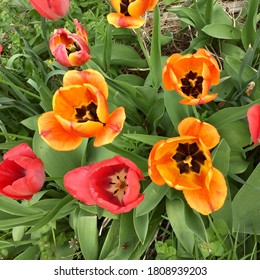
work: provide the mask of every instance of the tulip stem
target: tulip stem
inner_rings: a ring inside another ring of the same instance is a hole
[[[200,116],[197,110],[196,106],[192,106],[192,108],[195,118],[200,119]]]
[[[0,136],[6,136],[13,137],[29,141],[33,140],[31,139],[33,138],[21,135],[15,134],[4,132],[0,132]]]
[[[147,61],[148,65],[150,64],[149,62],[150,58],[149,53],[147,47],[143,41],[140,31],[140,29],[134,30],[133,28],[133,32],[136,34],[139,45],[140,46],[143,53]]]

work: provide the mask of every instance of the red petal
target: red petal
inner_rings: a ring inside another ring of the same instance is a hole
[[[10,150],[4,154],[3,159],[12,158],[14,156],[24,156],[28,157],[32,159],[36,158],[36,156],[32,149],[31,149],[27,143],[22,143],[15,147]]]
[[[249,129],[255,146],[256,145],[257,145],[260,139],[260,104],[256,104],[254,105],[248,109],[247,113],[247,117],[249,125]]]

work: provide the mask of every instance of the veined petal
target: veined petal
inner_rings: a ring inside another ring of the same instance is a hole
[[[207,215],[221,208],[225,201],[227,194],[227,188],[224,176],[219,170],[213,168],[213,174],[212,178],[210,182],[209,188],[202,188],[198,190],[185,190],[183,191],[185,198],[190,206],[192,208],[204,215]]]
[[[184,119],[179,123],[178,128],[179,134],[182,136],[194,136],[200,138],[204,144],[205,144],[208,149],[212,149],[214,147],[218,144],[220,140],[220,136],[216,128],[210,124],[205,122],[202,122],[197,119],[192,117],[189,117]]]
[[[95,140],[94,141],[94,146],[97,147],[111,143],[114,139],[121,131],[126,117],[124,108],[123,107],[119,107],[111,114],[105,125],[98,135],[97,135]]]
[[[113,25],[117,28],[131,28],[135,29],[140,27],[145,23],[145,19],[143,18],[137,18],[129,16],[125,16],[121,14],[115,13],[111,13],[107,15],[107,19],[109,23]]]
[[[55,116],[54,112],[46,112],[39,117],[38,122],[39,133],[42,139],[51,147],[56,150],[62,151],[66,151],[75,149],[76,148],[80,145],[82,141],[82,137],[79,136],[68,132],[64,129]]]

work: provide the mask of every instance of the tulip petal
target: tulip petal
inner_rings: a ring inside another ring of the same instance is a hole
[[[137,0],[132,2],[131,2],[128,7],[128,13],[133,17],[141,17],[146,11],[148,7],[148,2],[150,1],[144,0]]]
[[[66,86],[73,85],[77,85],[90,84],[98,89],[107,99],[108,95],[108,86],[106,82],[104,77],[97,71],[91,69],[87,69],[87,70],[80,71],[74,70],[70,70],[66,72],[63,78],[63,85]]]
[[[194,136],[200,138],[204,144],[205,144],[208,149],[212,149],[214,147],[218,144],[220,140],[220,136],[216,128],[210,124],[205,122],[202,122],[193,117],[189,117],[184,119],[179,123],[178,128],[179,134],[182,136]]]
[[[257,145],[260,140],[260,104],[255,104],[248,109],[247,113],[247,117],[249,125],[249,130],[255,146],[256,145]]]
[[[140,190],[140,186],[139,177],[138,175],[134,170],[130,169],[129,170],[127,173],[126,181],[128,186],[126,189],[126,192],[123,198],[123,200],[124,206],[133,202],[138,198]]]
[[[51,147],[56,150],[62,151],[66,151],[75,149],[80,145],[82,141],[82,137],[79,136],[68,132],[64,129],[55,116],[54,112],[48,112],[41,115],[38,120],[39,133],[42,139]]]
[[[64,179],[64,186],[73,197],[83,202],[88,205],[92,205],[96,204],[96,202],[93,198],[89,188],[88,186],[91,178],[92,174],[93,165],[89,165],[87,166],[83,166],[72,170],[65,174]]]
[[[28,157],[32,159],[36,158],[36,156],[32,149],[29,147],[27,143],[22,143],[17,146],[6,152],[3,157],[4,160],[8,158],[12,158],[16,156],[23,156]]]
[[[207,215],[221,208],[225,201],[227,194],[227,188],[226,184],[225,179],[221,172],[214,168],[213,169],[213,176],[210,183],[209,188],[204,188],[197,190],[189,191],[191,190],[185,190],[183,191],[185,198],[190,206],[192,208],[204,215]]]
[[[119,107],[111,114],[105,125],[98,135],[97,135],[95,140],[94,141],[94,146],[97,147],[111,143],[114,139],[121,131],[126,117],[124,108],[123,107]]]
[[[113,25],[117,28],[131,28],[135,29],[140,27],[145,23],[145,19],[143,18],[138,18],[129,16],[125,16],[121,14],[113,13],[111,13],[107,15],[107,19],[109,23]]]

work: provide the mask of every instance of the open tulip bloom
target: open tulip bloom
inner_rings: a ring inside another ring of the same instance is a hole
[[[45,180],[45,176],[44,167],[42,161],[37,157],[33,151],[28,145],[27,143],[23,143],[7,151],[3,156],[3,160],[0,164],[0,194],[6,196],[10,198],[19,199],[24,199],[28,200],[32,198],[33,194],[37,193],[41,189],[43,185]]]
[[[52,54],[59,63],[65,67],[78,66],[84,65],[91,57],[90,52],[88,45],[88,36],[86,31],[80,23],[75,18],[74,23],[76,27],[76,33],[71,33],[65,28],[60,28],[54,31],[49,43],[51,52]]]
[[[53,111],[47,112],[41,115],[38,120],[39,133],[43,140],[47,142],[54,150],[65,151],[72,150],[78,147],[84,138],[96,137],[94,142],[94,146],[101,146],[112,142],[117,135],[121,132],[125,119],[125,111],[123,107],[118,108],[110,114],[108,110],[108,104],[106,99],[108,94],[108,88],[104,78],[100,73],[94,70],[88,70],[80,71],[72,70],[65,73],[63,82],[64,86],[57,90],[53,97]]]
[[[68,172],[64,177],[64,186],[73,197],[88,205],[97,205],[114,214],[118,214],[128,212],[141,203],[144,198],[144,194],[140,194],[140,180],[144,180],[142,172],[132,161],[120,156],[115,156],[115,157],[85,166],[80,167]]]
[[[186,118],[179,124],[178,129],[181,136],[162,140],[155,144],[151,151],[148,161],[149,169],[149,174],[152,180],[158,185],[168,184],[169,186],[182,191],[189,205],[197,211],[205,215],[209,214],[223,206],[227,193],[227,188],[225,179],[221,172],[212,166],[212,162],[209,149],[213,148],[218,144],[220,137],[216,129],[211,125],[200,121],[194,118]]]
[[[69,11],[69,7],[70,3],[69,0],[30,0],[31,5],[36,9],[39,14],[48,19],[52,20],[56,20],[63,17],[67,15]]]
[[[248,109],[247,113],[247,117],[249,125],[249,130],[255,146],[256,145],[259,143],[260,139],[260,104],[255,104]]]
[[[116,13],[111,13],[107,15],[108,22],[118,28],[138,28],[142,26],[145,22],[145,19],[140,17],[148,10],[153,10],[156,5],[158,2],[158,0],[110,0],[110,2],[113,7],[116,11]]]
[[[184,99],[179,102],[187,105],[197,105],[207,103],[211,101],[217,97],[217,94],[209,94],[209,92],[211,85],[217,85],[220,80],[220,71],[219,66],[216,60],[211,53],[204,49],[198,49],[195,54],[190,54],[182,55],[178,53],[172,55],[168,59],[163,69],[163,76],[162,78],[164,87],[168,90],[176,90]]]

